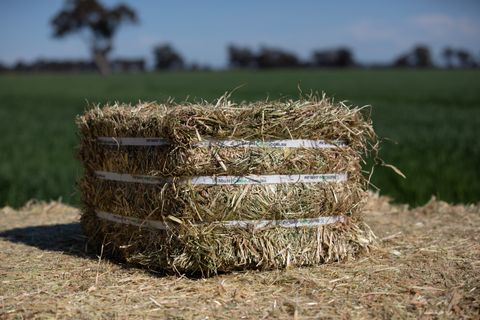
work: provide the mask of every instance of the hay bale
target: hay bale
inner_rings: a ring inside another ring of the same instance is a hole
[[[79,155],[86,169],[80,184],[85,209],[81,219],[85,230],[95,244],[104,244],[104,252],[147,267],[161,270],[205,274],[250,268],[265,269],[316,264],[353,257],[359,252],[368,249],[374,238],[368,227],[363,224],[361,214],[367,183],[361,172],[362,155],[375,138],[370,121],[365,119],[359,108],[349,108],[343,104],[335,104],[324,97],[315,96],[297,101],[281,101],[233,104],[223,97],[214,105],[205,103],[170,106],[146,104],[135,107],[117,106],[93,109],[78,119],[82,140]]]

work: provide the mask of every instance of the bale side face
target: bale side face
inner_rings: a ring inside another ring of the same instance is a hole
[[[81,156],[84,165],[91,171],[105,171],[143,175],[162,176],[170,177],[214,175],[248,175],[255,174],[259,175],[272,174],[316,174],[342,172],[354,172],[360,170],[360,155],[349,147],[338,147],[326,149],[302,148],[241,147],[196,147],[192,148],[160,146],[125,146],[119,147],[93,143],[90,145],[82,147]]]
[[[182,184],[149,185],[108,181],[99,181],[94,177],[85,177],[80,183],[84,202],[90,207],[112,213],[144,219],[166,220],[170,215],[187,223],[237,220],[262,220],[314,218],[319,216],[340,215],[346,215],[350,216],[359,214],[365,194],[359,182],[323,183],[305,183],[266,185],[214,185],[210,186]]]
[[[367,225],[360,222],[349,221],[348,223],[305,228],[285,228],[277,227],[263,230],[241,229],[229,229],[213,226],[181,228],[166,231],[152,230],[144,228],[113,223],[98,219],[93,212],[87,210],[82,217],[82,223],[87,233],[95,236],[90,238],[94,245],[104,243],[103,252],[107,255],[116,257],[125,261],[151,269],[169,273],[199,274],[208,276],[222,272],[250,269],[264,270],[315,265],[352,259],[358,255],[369,251],[376,238]]]
[[[102,108],[97,106],[87,111],[81,116],[77,117],[76,121],[82,141],[83,142],[96,143],[97,137],[160,137],[164,136],[164,122],[169,106],[167,105],[161,105],[154,103],[141,103],[134,107],[129,105],[121,104],[108,105]]]

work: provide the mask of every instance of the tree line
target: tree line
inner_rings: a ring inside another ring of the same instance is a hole
[[[125,58],[110,59],[109,57],[113,49],[113,40],[121,26],[138,23],[139,19],[135,10],[124,4],[108,7],[97,0],[66,0],[60,11],[53,16],[50,22],[52,27],[54,38],[61,38],[75,34],[80,35],[88,47],[91,54],[91,60],[55,60],[41,59],[28,63],[19,61],[11,67],[0,63],[0,71],[34,72],[49,71],[57,72],[100,71],[103,75],[112,72],[141,72],[146,71],[146,63],[144,58],[129,59]],[[399,68],[428,68],[441,67],[434,62],[430,48],[426,45],[417,45],[409,51],[401,54],[391,63],[384,64],[364,65],[356,61],[352,49],[346,47],[330,48],[314,50],[307,59],[302,59],[292,51],[279,48],[265,46],[256,50],[246,47],[232,44],[227,47],[228,63],[229,68],[242,69],[306,68],[394,67]],[[159,71],[168,70],[208,70],[210,67],[186,62],[182,55],[170,44],[164,43],[156,46],[152,50],[154,61],[154,69]],[[476,68],[480,66],[480,59],[467,50],[460,48],[453,48],[448,46],[441,52],[444,62],[443,66],[449,68]]]
[[[429,68],[437,67],[433,61],[431,52],[428,46],[424,45],[418,45],[408,52],[403,54],[396,58],[393,64],[394,67],[406,67]],[[453,48],[447,45],[442,52],[442,57],[444,61],[444,67],[451,68],[476,68],[480,66],[480,60],[477,60],[475,56],[467,50],[460,48]]]
[[[235,69],[262,69],[285,68],[360,68],[364,67],[422,68],[476,68],[480,66],[480,60],[467,50],[460,48],[445,47],[441,55],[444,63],[439,65],[434,60],[431,49],[426,45],[421,44],[415,46],[407,52],[401,54],[390,63],[381,63],[365,65],[356,60],[352,49],[346,47],[330,48],[313,50],[309,59],[302,60],[293,52],[279,48],[264,46],[257,50],[242,46],[232,45],[227,46],[228,66]],[[198,69],[187,65],[180,52],[175,49],[172,45],[167,43],[156,46],[153,50],[155,65],[155,70],[171,70]]]
[[[479,68],[480,60],[467,50],[460,48],[445,47],[441,53],[443,64],[435,63],[431,50],[427,45],[417,45],[410,50],[401,54],[390,63],[364,65],[357,61],[352,50],[344,47],[314,50],[308,59],[301,59],[293,52],[279,48],[269,47],[262,47],[256,50],[246,47],[234,45],[229,45],[227,49],[228,67],[234,69],[273,69],[286,68],[290,69],[301,68],[450,68]],[[144,72],[148,71],[146,60],[142,58],[122,58],[110,59],[106,58],[99,63],[96,59],[88,60],[63,60],[39,59],[29,63],[20,61],[11,66],[0,63],[0,72],[92,72],[99,71],[103,73],[118,72]],[[153,70],[157,71],[202,70],[211,70],[210,66],[193,63],[187,63],[183,55],[170,44],[164,43],[156,46],[152,49],[153,61],[154,61]]]
[[[357,65],[354,59],[353,53],[351,49],[344,47],[320,50],[315,50],[312,54],[310,60],[302,60],[292,52],[283,49],[271,47],[263,47],[256,51],[246,47],[231,45],[227,49],[228,54],[229,66],[233,68],[255,68],[259,69],[282,68],[315,67],[351,67]]]

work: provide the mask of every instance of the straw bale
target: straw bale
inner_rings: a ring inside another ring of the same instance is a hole
[[[261,140],[296,139],[320,139],[329,141],[342,140],[355,150],[365,150],[369,141],[376,139],[370,120],[365,118],[361,108],[350,108],[342,102],[336,104],[325,96],[312,95],[305,99],[295,100],[261,101],[260,102],[235,104],[227,100],[225,96],[220,98],[214,107],[197,104],[178,106],[168,113],[165,120],[167,134],[176,144],[185,145],[190,145],[203,139],[228,139]]]
[[[377,239],[365,222],[351,221],[341,224],[319,226],[312,228],[299,228],[289,229],[278,227],[257,230],[249,229],[229,229],[213,224],[201,226],[191,226],[162,231],[139,227],[112,223],[98,218],[93,211],[85,210],[82,216],[82,224],[92,243],[106,255],[157,271],[208,276],[222,272],[250,269],[265,270],[314,265],[353,259],[360,254],[368,253]]]
[[[210,222],[220,220],[298,219],[334,215],[354,215],[359,211],[365,192],[358,183],[348,181],[343,183],[310,183],[250,185],[215,185],[209,186],[185,184],[175,184],[153,185],[99,180],[94,177],[86,177],[80,182],[85,204],[103,211],[139,218],[163,220],[173,217],[180,219],[186,223],[191,222]]]
[[[110,253],[128,261],[161,270],[205,274],[249,268],[266,269],[315,264],[346,259],[368,249],[375,237],[363,223],[361,211],[365,198],[367,182],[361,171],[364,153],[375,144],[375,135],[370,121],[359,108],[350,108],[342,103],[334,103],[323,96],[313,96],[295,101],[291,100],[234,104],[224,95],[214,105],[204,102],[175,105],[147,103],[134,107],[113,105],[102,109],[96,107],[77,119],[81,138],[79,157],[85,167],[85,174],[79,183],[85,209],[82,220],[86,232],[97,245],[102,243]],[[344,182],[226,185],[200,185],[184,182],[195,176],[221,176],[319,174],[348,173],[348,180]],[[220,222],[236,220],[273,220],[314,218],[322,216],[345,216],[344,222],[324,226],[289,228],[278,227],[262,230],[223,227]],[[100,219],[94,213],[98,210],[128,217],[167,222],[170,227],[162,231],[116,223]],[[165,138],[170,144],[161,146],[139,146],[103,145],[96,140],[100,137],[117,137]],[[104,180],[96,175],[96,171],[103,171],[164,178],[166,182],[158,185]],[[311,148],[271,147],[261,141],[300,139],[322,140],[336,146],[322,149]],[[217,144],[198,146],[198,142],[225,140],[260,141],[258,146],[225,147]]]

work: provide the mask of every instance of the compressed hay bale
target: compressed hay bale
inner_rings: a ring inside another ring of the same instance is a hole
[[[127,260],[153,268],[183,272],[201,272],[206,274],[254,267],[264,269],[294,265],[310,265],[353,256],[362,249],[367,249],[374,236],[361,222],[360,211],[367,183],[360,172],[361,152],[367,148],[368,139],[375,138],[370,122],[363,119],[359,109],[350,109],[341,104],[333,104],[325,98],[313,97],[307,100],[234,105],[221,98],[215,107],[203,104],[190,104],[169,109],[159,106],[138,108],[130,115],[133,121],[128,121],[128,111],[107,109],[107,119],[100,120],[102,113],[98,110],[79,119],[81,130],[88,141],[82,143],[80,155],[88,171],[80,184],[86,208],[82,220],[88,234],[96,234],[92,238],[109,243],[109,251]],[[324,181],[281,184],[194,184],[192,178],[209,176],[222,177],[275,174],[313,174],[341,175],[347,172],[349,180],[341,182]],[[223,222],[243,220],[274,220],[316,218],[331,215],[345,217],[336,224],[311,226],[305,225],[293,228],[271,225],[259,228],[250,225],[245,228],[229,228]],[[290,147],[268,144],[270,140],[285,140],[292,141],[296,139],[322,140],[333,145],[328,148]],[[169,144],[160,146],[123,146],[120,137],[167,138]],[[153,220],[165,222],[165,230],[152,231],[142,223]],[[105,145],[97,140],[103,137],[114,137],[117,145]],[[108,178],[108,173],[119,176],[130,175],[129,182]],[[112,221],[98,218],[98,212],[108,212]],[[160,110],[154,119],[155,126],[148,123],[153,110]],[[225,140],[232,140],[239,145],[225,144]],[[104,122],[109,122],[108,129],[101,129]],[[132,222],[140,226],[128,226]]]
[[[368,251],[370,247],[375,241],[375,236],[367,225],[360,221],[356,221],[312,227],[286,228],[278,227],[254,229],[250,228],[227,228],[213,224],[202,226],[193,226],[164,231],[125,224],[112,223],[98,218],[95,212],[86,210],[82,216],[82,225],[94,244],[102,244],[102,251],[105,255],[114,257],[158,271],[185,273],[191,274],[200,273],[206,276],[222,272],[236,271],[248,269],[266,270],[296,266],[309,266],[355,258],[362,252]]]
[[[364,197],[364,191],[358,183],[346,182],[342,184],[336,183],[298,183],[294,185],[279,184],[275,185],[218,185],[206,186],[202,185],[180,184],[149,185],[110,181],[100,181],[95,177],[86,177],[81,183],[86,203],[100,210],[138,218],[158,219],[173,218],[179,219],[186,223],[209,222],[229,220],[295,219],[310,218],[332,215],[346,215],[353,216],[358,212],[359,204]]]
[[[165,105],[160,105],[153,103],[141,103],[136,106],[116,104],[103,107],[96,106],[77,119],[77,125],[79,129],[79,134],[81,138],[79,149],[78,156],[85,168],[90,173],[101,168],[107,171],[118,167],[118,162],[123,157],[129,155],[120,150],[118,142],[111,144],[103,144],[98,141],[99,137],[163,137],[163,123],[168,107]],[[151,159],[154,161],[158,159],[164,159],[168,149],[168,145],[161,145],[154,148],[145,148],[151,152],[145,159]]]
[[[219,99],[215,107],[207,107],[202,104],[196,104],[176,107],[166,118],[167,128],[166,126],[167,135],[177,144],[190,146],[206,138],[215,139],[266,140],[299,139],[318,139],[332,142],[342,140],[351,148],[355,150],[361,150],[367,148],[367,142],[375,137],[370,120],[365,120],[360,108],[349,108],[343,103],[334,103],[323,95],[319,97],[314,95],[306,99],[297,100],[260,102],[236,105],[230,102],[223,97]]]
[[[359,154],[350,148],[339,148],[323,149],[286,147],[282,148],[260,147],[226,147],[215,145],[207,147],[183,148],[178,147],[168,155],[159,152],[158,147],[146,147],[124,146],[120,148],[115,144],[108,146],[101,146],[97,143],[95,149],[97,156],[88,158],[89,165],[100,171],[108,171],[125,172],[138,175],[173,176],[222,175],[275,174],[300,174],[338,171],[343,170],[349,165],[358,165]],[[348,161],[354,157],[356,161]]]

